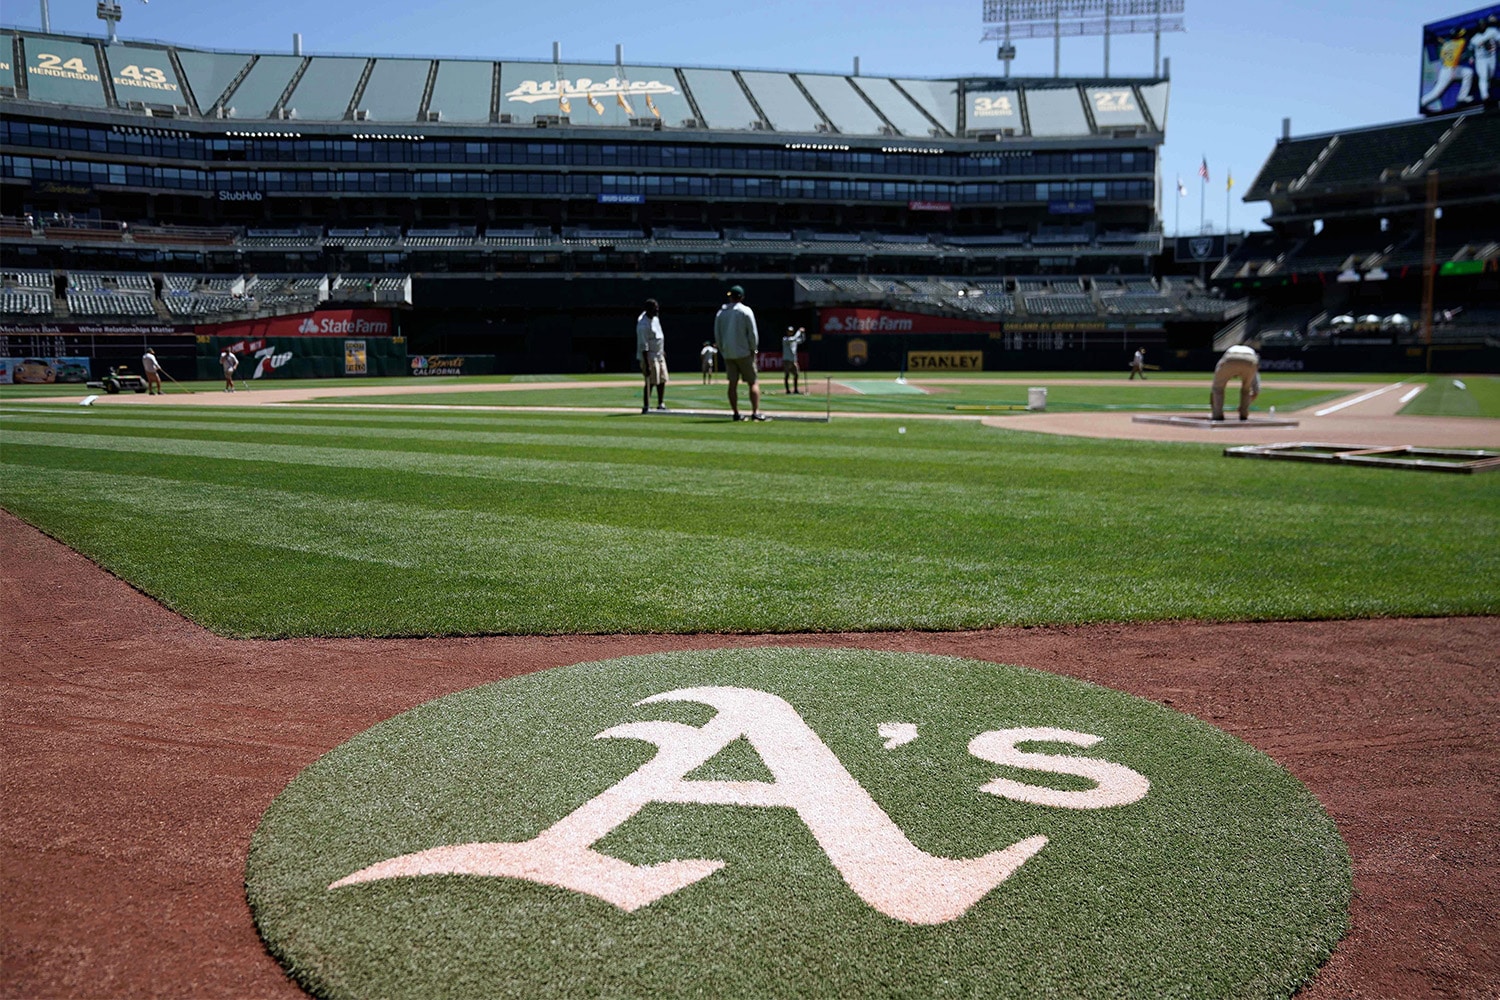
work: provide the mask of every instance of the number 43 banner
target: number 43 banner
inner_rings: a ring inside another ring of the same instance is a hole
[[[108,49],[112,81],[119,97],[125,99],[163,100],[162,94],[176,94],[181,91],[175,73],[164,51],[129,46],[115,45]],[[147,97],[137,91],[151,91],[154,95]]]

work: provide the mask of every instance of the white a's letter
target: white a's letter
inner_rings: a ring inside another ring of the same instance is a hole
[[[1039,742],[1066,743],[1088,748],[1100,741],[1100,737],[1075,731],[1051,728],[1018,728],[982,733],[970,742],[969,749],[974,756],[992,763],[1036,771],[1075,775],[1096,782],[1096,788],[1083,791],[1064,791],[998,778],[981,786],[980,790],[1000,797],[1038,805],[1077,809],[1096,809],[1130,804],[1144,797],[1150,788],[1149,780],[1128,767],[1100,759],[1024,752],[1017,749],[1018,744]]]
[[[600,852],[592,846],[652,802],[794,809],[852,890],[871,907],[892,918],[915,924],[937,924],[958,918],[1047,844],[1046,836],[1036,835],[980,857],[953,859],[931,855],[914,846],[790,705],[775,695],[743,688],[706,687],[672,691],[646,699],[642,704],[691,700],[717,709],[716,716],[700,728],[663,720],[627,723],[598,734],[600,738],[630,738],[655,744],[659,752],[640,768],[527,841],[456,844],[430,848],[370,865],[330,884],[330,889],[383,879],[435,874],[461,874],[522,879],[590,894],[630,912],[698,881],[724,866],[718,859],[672,859],[642,867]],[[749,741],[774,777],[771,781],[694,780],[686,776],[741,736]]]

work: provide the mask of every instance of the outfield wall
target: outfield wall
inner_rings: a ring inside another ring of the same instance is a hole
[[[239,359],[235,378],[256,380],[403,375],[411,369],[405,339],[401,337],[349,337],[267,336],[253,337],[199,336],[196,378],[204,380],[222,379],[221,351],[229,349]]]

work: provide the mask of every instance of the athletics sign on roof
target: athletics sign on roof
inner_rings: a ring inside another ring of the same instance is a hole
[[[1143,700],[1048,674],[970,661],[877,652],[763,648],[665,654],[566,667],[447,696],[377,725],[307,768],[270,807],[253,839],[245,883],[257,924],[270,949],[313,994],[327,997],[536,996],[1287,996],[1312,972],[1346,927],[1349,859],[1331,823],[1305,789],[1267,758],[1210,726]]]
[[[620,127],[628,125],[631,120],[653,119],[676,125],[693,114],[672,69],[661,67],[617,67],[506,62],[501,67],[500,111],[526,121],[526,116],[553,115],[570,118],[572,123]]]

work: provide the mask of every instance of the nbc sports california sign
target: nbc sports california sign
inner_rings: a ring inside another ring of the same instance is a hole
[[[1347,926],[1349,857],[1330,820],[1299,782],[1257,751],[1207,724],[1141,699],[1037,671],[948,658],[862,651],[762,648],[663,654],[567,667],[460,692],[414,708],[357,736],[304,770],[268,809],[252,841],[245,882],[256,922],[272,953],[314,995],[333,997],[742,996],[1286,996],[1313,973]]]

